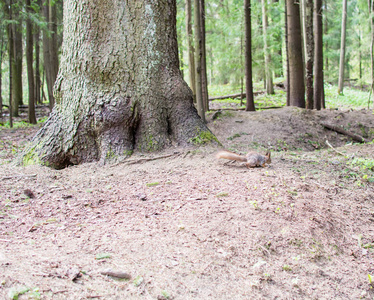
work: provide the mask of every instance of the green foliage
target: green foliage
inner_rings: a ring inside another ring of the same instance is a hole
[[[8,293],[8,295],[9,299],[16,300],[18,300],[20,295],[26,294],[30,289],[26,287],[22,286],[21,287],[11,288]]]
[[[337,86],[329,84],[325,84],[326,107],[329,108],[348,109],[353,108],[358,109],[363,108],[367,108],[369,95],[369,91],[363,91],[356,89],[348,87],[344,87],[344,94],[339,95],[337,92]]]

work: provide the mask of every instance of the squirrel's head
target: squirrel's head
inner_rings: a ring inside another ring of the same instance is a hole
[[[269,151],[267,151],[265,155],[267,165],[268,164],[272,163],[271,162],[271,152]]]

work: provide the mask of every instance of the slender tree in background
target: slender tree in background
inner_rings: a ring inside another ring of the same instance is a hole
[[[12,82],[13,92],[13,116],[19,116],[19,105],[23,105],[23,83],[22,79],[23,69],[23,36],[22,31],[23,29],[22,24],[22,20],[20,15],[20,11],[21,1],[17,0],[13,2],[14,12],[13,17],[14,20],[12,32],[13,32],[14,54],[14,58],[13,63],[14,65],[12,77],[13,83]]]
[[[53,89],[55,81],[57,77],[59,63],[58,59],[58,55],[57,34],[57,24],[56,5],[50,0],[43,0],[43,15],[48,24],[47,28],[43,32],[43,47],[44,67],[46,75],[49,102],[51,110],[53,108],[55,101],[53,93]]]
[[[192,25],[191,20],[192,19],[191,14],[191,0],[186,0],[186,30],[187,38],[188,58],[189,74],[190,88],[192,89],[194,101],[196,104],[196,91],[195,72],[195,63],[193,41]]]
[[[371,88],[370,92],[373,98],[373,106],[374,104],[374,1],[372,0],[368,0],[368,7],[369,13],[371,36],[370,50],[371,70]]]
[[[209,110],[209,105],[208,84],[207,74],[206,53],[206,39],[205,18],[205,0],[199,0],[200,2],[200,14],[201,36],[201,76],[202,90],[202,94],[204,109],[205,112]]]
[[[290,85],[290,73],[289,68],[290,70],[289,64],[289,60],[288,41],[288,21],[287,1],[285,1],[284,9],[285,13],[285,38],[286,56],[286,88],[287,92],[286,99],[286,105],[289,106],[290,106],[290,95],[289,91]]]
[[[287,18],[288,46],[289,68],[290,87],[289,85],[288,92],[290,95],[290,105],[305,108],[305,91],[304,78],[302,54],[302,44],[301,31],[299,2],[294,0],[286,0],[287,6]]]
[[[202,83],[201,85],[202,77],[201,72],[202,52],[201,45],[202,47],[201,32],[200,6],[200,0],[194,0],[194,18],[195,48],[195,72],[196,94],[197,110],[200,117],[205,123],[205,115],[203,99],[202,92]]]
[[[26,0],[26,10],[29,14],[26,23],[26,59],[27,63],[28,85],[29,94],[28,107],[28,113],[29,123],[36,124],[35,105],[34,77],[33,64],[33,28],[30,16],[32,12],[32,8],[30,6],[30,0]]]
[[[34,29],[34,37],[35,57],[35,73],[34,78],[35,82],[34,86],[35,90],[34,94],[35,104],[39,103],[40,105],[42,102],[41,95],[40,91],[41,87],[40,64],[40,30],[39,26],[35,26]],[[40,10],[41,4],[41,0],[37,0],[37,4]]]
[[[268,95],[273,94],[274,94],[273,79],[271,67],[271,56],[270,49],[268,45],[268,36],[267,32],[268,26],[268,16],[267,7],[268,5],[267,0],[263,0],[261,1],[262,5],[262,26],[263,32],[264,50],[265,72],[266,91]]]
[[[305,50],[306,55],[305,59],[306,63],[305,65],[306,73],[306,109],[314,109],[313,90],[313,79],[314,57],[314,45],[313,22],[313,11],[314,9],[313,0],[305,0],[305,23],[304,21],[305,27],[305,35],[304,39],[306,40],[306,52]]]
[[[342,11],[341,40],[340,53],[339,72],[338,89],[338,93],[341,94],[343,93],[344,85],[344,74],[345,60],[346,40],[346,34],[347,14],[347,0],[343,0],[343,6],[342,4],[343,9]]]
[[[314,109],[320,110],[323,106],[324,85],[323,74],[323,34],[322,11],[322,0],[315,0],[314,5],[314,39],[315,43],[314,66],[314,96],[313,94],[314,102]]]
[[[0,24],[0,33],[1,37],[0,50],[0,67],[2,66],[4,45],[4,31],[3,24]],[[0,119],[2,119],[3,115],[3,106],[2,89],[2,76],[1,67],[0,69]],[[0,11],[0,16],[2,13],[2,11]]]
[[[246,85],[246,111],[255,111],[254,99],[253,90],[252,67],[252,40],[251,17],[251,0],[244,0],[244,16],[245,22],[244,20],[245,26],[245,69],[246,81],[245,79]]]
[[[9,106],[9,124],[12,129],[13,125],[13,81],[14,59],[14,41],[13,26],[11,22],[10,21],[7,27],[8,47],[9,72],[9,102],[8,100]],[[9,0],[9,5],[4,5],[4,8],[9,21],[13,20],[13,15],[12,11],[13,7],[13,1]]]
[[[176,145],[185,146],[191,144],[194,139],[209,136],[215,138],[198,115],[193,103],[191,90],[180,75],[176,31],[176,1],[150,1],[142,5],[135,1],[77,0],[64,0],[64,35],[61,64],[55,87],[56,104],[49,118],[24,152],[23,163],[43,163],[56,168],[60,168],[73,164],[99,160],[103,163],[131,154],[133,150],[146,151],[154,151]]]

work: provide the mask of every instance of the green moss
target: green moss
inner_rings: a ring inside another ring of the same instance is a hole
[[[118,156],[110,147],[109,149],[106,153],[106,159],[109,160],[114,160],[118,158]]]
[[[212,142],[216,142],[219,143],[218,139],[216,138],[214,134],[213,134],[209,131],[202,131],[198,130],[198,135],[190,139],[189,142],[194,144],[195,145],[200,145],[207,144]]]
[[[38,154],[36,153],[35,148],[30,149],[23,157],[22,162],[23,166],[27,166],[32,165],[41,164],[41,161]]]
[[[133,150],[124,150],[123,153],[124,156],[127,157],[131,156],[133,154]]]

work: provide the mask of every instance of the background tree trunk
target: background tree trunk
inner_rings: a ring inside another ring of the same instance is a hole
[[[201,73],[202,91],[202,95],[204,108],[204,112],[209,111],[209,105],[208,84],[207,74],[206,55],[206,39],[205,18],[205,0],[200,0],[200,8],[201,40],[201,54],[202,52],[201,61]]]
[[[15,14],[14,13],[13,17],[17,22],[13,24],[13,28],[12,33],[13,31],[14,55],[13,65],[14,64],[12,79],[13,77],[13,84],[12,82],[13,89],[12,94],[13,92],[13,116],[19,116],[19,105],[23,105],[23,86],[22,82],[23,66],[22,62],[23,58],[22,23],[18,10],[14,10]]]
[[[28,85],[29,94],[28,105],[28,113],[29,123],[36,124],[35,105],[35,100],[34,96],[35,92],[34,87],[33,63],[33,35],[32,33],[33,27],[29,16],[26,22],[26,57],[27,63]],[[26,10],[29,14],[33,11],[30,7],[30,0],[26,0]]]
[[[314,51],[314,46],[313,23],[313,12],[314,8],[313,4],[313,0],[305,0],[305,32],[306,36],[304,37],[306,41],[306,82],[306,109],[314,109],[313,90],[313,85]]]
[[[246,81],[245,79],[246,85],[246,111],[255,111],[254,99],[253,90],[252,65],[252,45],[251,12],[251,0],[244,0],[244,7],[245,29],[245,73]]]
[[[2,66],[3,57],[4,47],[4,31],[2,25],[0,28],[1,39],[0,50],[0,66]],[[3,106],[2,89],[2,73],[0,70],[0,119],[4,118],[3,117]]]
[[[299,2],[294,0],[286,0],[287,5],[288,41],[288,48],[290,85],[288,88],[288,92],[290,95],[290,105],[305,108],[305,91],[302,52],[301,25],[300,27],[300,13]]]
[[[267,34],[268,23],[267,8],[267,4],[268,6],[267,0],[263,0],[261,1],[262,5],[262,25],[263,33],[264,51],[265,71],[266,91],[268,95],[274,94],[273,79],[272,72],[270,64],[271,64],[271,59],[270,48],[268,47]]]
[[[288,41],[288,20],[287,22],[288,16],[287,5],[287,1],[285,1],[285,8],[284,6],[285,12],[285,38],[286,56],[286,87],[287,93],[286,97],[287,97],[286,101],[286,105],[288,106],[292,105],[290,103],[290,94],[289,90],[290,86],[290,71],[289,60]]]
[[[35,26],[34,28],[35,32],[34,36],[35,54],[35,77],[34,75],[35,85],[34,84],[35,91],[34,93],[35,97],[35,104],[41,104],[42,102],[40,90],[41,90],[41,86],[40,65],[40,30],[39,26]],[[37,0],[37,4],[40,8],[41,4],[41,0]]]
[[[341,94],[343,93],[344,85],[344,76],[345,56],[346,33],[347,13],[347,0],[343,0],[342,20],[341,33],[341,38],[340,55],[339,72],[338,89],[338,93]]]
[[[133,150],[146,151],[154,151],[175,145],[189,145],[197,137],[199,142],[210,140],[214,137],[198,115],[193,105],[191,91],[180,75],[176,33],[176,2],[150,1],[141,6],[137,1],[75,0],[65,0],[64,5],[64,26],[63,57],[55,87],[56,104],[48,120],[25,151],[23,158],[23,164],[40,162],[56,168],[61,168],[71,164],[100,160],[103,162],[115,160],[130,154]]]
[[[322,9],[322,0],[315,0],[314,7],[315,7],[314,12],[314,35],[315,45],[314,68],[314,97],[313,95],[314,101],[314,108],[320,111],[323,106],[324,85],[323,80],[323,44]]]
[[[201,76],[202,69],[201,65],[202,59],[202,40],[201,36],[200,7],[200,0],[194,0],[194,16],[195,46],[195,64],[196,96],[197,110],[200,117],[205,123],[205,115],[203,99],[202,88],[202,74]]]
[[[374,1],[372,0],[368,0],[368,5],[370,20],[371,39],[370,50],[371,70],[371,93],[373,100],[373,106],[374,104]]]
[[[13,81],[14,59],[14,41],[13,26],[10,22],[7,27],[8,45],[8,49],[9,71],[9,120],[10,126],[12,129],[13,125]],[[9,2],[9,6],[8,8],[5,4],[4,7],[6,10],[8,17],[9,21],[13,20],[13,12],[12,14],[13,6],[13,1],[11,0]]]
[[[186,25],[187,41],[188,55],[189,77],[190,83],[190,87],[192,90],[194,101],[195,104],[196,102],[196,92],[195,71],[195,63],[193,41],[193,37],[191,21],[191,0],[186,0]]]
[[[56,12],[56,5],[52,4],[50,0],[43,0],[43,14],[45,19],[48,23],[48,30],[43,30],[43,47],[44,67],[46,74],[47,87],[48,91],[48,95],[50,107],[52,109],[55,103],[55,99],[53,93],[53,89],[56,79],[58,71],[58,64],[59,66],[57,48],[58,50],[57,41],[57,35]]]

